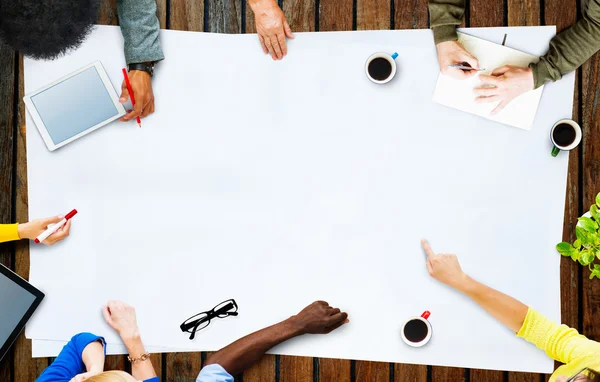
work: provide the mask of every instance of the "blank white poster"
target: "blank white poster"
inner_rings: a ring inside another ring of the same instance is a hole
[[[48,296],[26,330],[29,339],[65,341],[80,330],[104,335],[110,344],[120,344],[118,337],[103,321],[100,307],[110,299],[125,300],[136,307],[142,336],[146,345],[191,350],[216,350],[239,337],[293,315],[314,300],[322,299],[349,312],[351,323],[326,336],[302,336],[273,349],[274,353],[550,373],[553,363],[545,354],[501,326],[472,302],[428,277],[419,238],[428,238],[435,250],[456,253],[469,274],[531,305],[556,320],[560,320],[559,256],[553,246],[561,240],[568,156],[550,157],[549,130],[555,121],[572,115],[573,75],[546,87],[532,131],[515,129],[431,102],[439,71],[430,30],[296,34],[285,60],[275,62],[263,55],[255,35],[220,35],[171,31],[160,32],[166,60],[158,64],[153,84],[157,112],[143,120],[142,130],[133,123],[114,123],[50,154],[30,122],[27,131],[30,217],[41,217],[78,208],[70,238],[53,247],[31,246],[31,281]],[[80,49],[52,63],[25,59],[25,91],[35,89],[94,60],[101,60],[117,90],[122,82],[122,39],[117,27],[98,27]],[[554,27],[473,29],[468,32],[495,42],[507,32],[519,41],[519,49],[542,55],[554,33]],[[239,303],[239,316],[215,320],[192,341],[178,327],[187,318],[232,297]],[[434,333],[430,344],[420,349],[408,348],[398,334],[404,320],[429,309]],[[375,85],[365,77],[364,63],[376,51],[399,52],[397,77],[387,85]]]

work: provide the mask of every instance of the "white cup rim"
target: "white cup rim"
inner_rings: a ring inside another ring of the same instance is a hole
[[[395,76],[397,70],[397,66],[395,61],[390,54],[383,52],[377,52],[368,57],[365,66],[365,71],[368,78],[373,82],[379,84],[384,84],[390,82]],[[391,63],[392,67],[392,71],[390,75],[384,80],[377,80],[371,77],[368,71],[368,67],[370,62],[379,57],[387,59]]]
[[[408,345],[412,347],[421,347],[425,345],[430,341],[432,334],[432,326],[428,320],[420,316],[416,316],[410,318],[404,322],[402,326],[401,333],[402,340]],[[428,332],[426,337],[421,341],[416,343],[409,341],[406,337],[404,333],[404,329],[407,323],[413,320],[421,320],[426,324],[428,328]]]
[[[582,132],[581,128],[578,123],[571,119],[565,118],[567,119],[562,119],[556,122],[553,126],[550,132],[550,137],[552,142],[554,146],[562,151],[569,151],[575,148],[580,144],[582,137]],[[555,142],[553,137],[553,133],[556,127],[561,124],[568,124],[575,128],[576,134],[575,140],[568,146],[564,147],[559,145]]]

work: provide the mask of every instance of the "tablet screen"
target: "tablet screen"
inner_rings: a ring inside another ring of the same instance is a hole
[[[91,67],[86,70],[55,85],[31,97],[32,102],[45,126],[54,144],[58,144],[110,118],[119,114],[95,67]]]
[[[0,347],[1,349],[13,332],[18,327],[21,320],[25,317],[27,312],[35,302],[36,296],[32,294],[9,278],[0,272],[0,307],[2,307],[0,310]]]

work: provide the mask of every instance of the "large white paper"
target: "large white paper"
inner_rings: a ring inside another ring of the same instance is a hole
[[[302,336],[273,349],[274,353],[540,372],[551,372],[553,363],[545,354],[513,334],[464,297],[428,277],[419,239],[426,236],[436,250],[458,252],[464,269],[477,278],[533,306],[555,320],[560,320],[559,256],[553,246],[561,239],[568,156],[550,157],[549,130],[555,121],[572,115],[573,75],[547,87],[532,131],[505,129],[502,125],[430,102],[439,69],[430,30],[296,34],[285,60],[274,62],[262,53],[256,37],[161,31],[161,40],[167,59],[159,64],[153,82],[157,111],[138,128],[135,123],[115,123],[55,152],[48,153],[34,127],[27,128],[30,215],[37,218],[78,208],[70,238],[53,247],[31,247],[31,279],[47,296],[26,330],[29,339],[65,341],[81,330],[104,335],[111,345],[121,341],[103,321],[100,308],[108,299],[121,299],[136,306],[141,333],[147,345],[192,350],[215,350],[252,331],[289,317],[314,300],[323,299],[350,312],[350,323],[326,336]],[[121,85],[122,39],[117,27],[98,27],[80,49],[52,63],[25,59],[25,91],[39,87],[94,60],[101,59],[116,89]],[[476,29],[468,32],[493,41],[509,31],[521,50],[542,54],[554,32],[554,27]],[[235,298],[240,307],[240,316],[215,320],[192,341],[178,329],[183,320],[228,298]],[[399,52],[397,77],[387,85],[372,84],[364,75],[364,61],[375,51]],[[402,343],[399,331],[405,319],[430,309],[434,333],[430,344],[418,350]]]
[[[475,101],[476,96],[473,89],[481,85],[480,74],[490,74],[495,69],[505,65],[511,65],[523,67],[527,67],[530,63],[538,61],[538,57],[518,50],[463,33],[459,33],[458,40],[468,52],[477,58],[481,69],[486,69],[473,76],[463,80],[455,79],[447,75],[440,74],[438,80],[433,97],[434,102],[508,125],[529,130],[533,125],[543,89],[543,85],[535,90],[523,94],[516,98],[497,114],[490,115],[499,102],[493,103],[479,103]],[[520,38],[520,36],[510,33],[507,37],[511,40]]]

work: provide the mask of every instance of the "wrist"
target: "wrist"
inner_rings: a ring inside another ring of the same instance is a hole
[[[453,288],[463,293],[468,294],[469,290],[470,290],[474,280],[469,277],[466,273],[463,273],[455,283],[455,285],[452,285]]]
[[[21,223],[23,224],[18,224],[17,229],[19,239],[32,239],[31,235],[32,233],[31,232],[30,223]]]
[[[283,327],[284,327],[286,332],[290,334],[290,338],[293,337],[305,334],[306,332],[306,328],[298,318],[297,316],[292,316],[286,320],[282,322]]]
[[[119,334],[124,344],[127,346],[128,343],[133,344],[138,343],[136,342],[141,342],[141,338],[138,330],[137,329],[125,332],[120,332]]]

